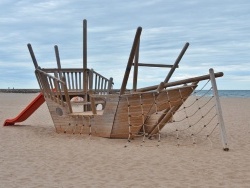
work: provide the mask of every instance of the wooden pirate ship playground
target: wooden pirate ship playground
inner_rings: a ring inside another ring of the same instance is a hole
[[[190,44],[186,43],[173,65],[153,64],[138,63],[139,53],[140,39],[142,28],[138,26],[134,39],[124,75],[123,81],[120,89],[113,89],[113,79],[105,77],[87,67],[87,21],[83,20],[83,68],[62,68],[61,65],[58,47],[55,45],[55,51],[57,64],[57,68],[41,68],[38,64],[31,45],[32,44],[28,44],[28,48],[35,67],[35,74],[42,93],[16,118],[6,120],[4,125],[11,125],[23,121],[31,114],[45,101],[47,105],[53,121],[57,133],[86,134],[109,138],[124,138],[129,140],[139,135],[146,137],[150,137],[159,134],[160,130],[170,122],[175,113],[193,92],[201,81],[210,79],[216,88],[215,78],[223,76],[223,72],[215,73],[211,69],[210,74],[172,82],[168,82],[182,58],[189,45]],[[171,69],[164,80],[160,84],[137,89],[138,66],[161,67],[167,67]],[[127,86],[128,79],[132,68],[134,68],[133,83],[133,88],[129,90]],[[222,117],[221,128],[222,132],[223,148],[227,148],[227,144]],[[217,101],[218,109],[220,113],[220,109],[219,101]]]

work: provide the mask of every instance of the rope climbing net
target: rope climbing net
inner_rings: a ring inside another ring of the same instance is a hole
[[[147,108],[148,104],[143,103],[144,94],[140,94],[140,107],[141,111],[140,114],[135,115],[131,113],[131,108],[137,107],[132,105],[127,97],[128,109],[128,125],[129,132],[128,139],[128,143],[131,142],[131,137],[142,136],[141,146],[145,141],[145,136],[153,140],[157,139],[157,147],[162,142],[169,144],[180,146],[189,145],[207,144],[212,145],[215,143],[220,142],[220,131],[219,127],[220,123],[218,112],[216,108],[217,104],[215,98],[213,88],[211,85],[211,80],[201,81],[199,85],[203,85],[201,89],[195,89],[195,87],[191,87],[191,95],[185,95],[184,91],[180,89],[177,90],[179,96],[171,97],[167,90],[165,93],[167,100],[162,101],[157,93],[153,93],[153,101],[150,108]],[[134,115],[141,119],[141,124],[133,124],[131,121]],[[133,134],[133,130],[137,127],[141,127],[139,134]]]
[[[183,102],[182,106],[177,111],[173,112],[173,118],[171,122],[170,121],[164,132],[161,137],[168,138],[171,140],[177,140],[175,142],[178,146],[182,145],[195,144],[200,144],[205,141],[209,141],[210,144],[212,144],[211,138],[213,134],[219,134],[215,133],[217,128],[219,124],[218,117],[216,110],[216,104],[214,100],[214,95],[212,95],[212,87],[205,91],[201,89],[202,90],[195,90],[189,98],[189,99]],[[207,86],[210,80],[205,83],[203,87]],[[213,141],[215,138],[213,136]]]

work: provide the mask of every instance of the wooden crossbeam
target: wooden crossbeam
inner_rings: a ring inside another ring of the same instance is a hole
[[[173,66],[173,65],[159,64],[154,64],[142,63],[138,63],[138,66],[152,67],[157,67],[168,68],[172,68]],[[177,68],[180,66],[175,67]],[[133,64],[134,66],[134,63]]]

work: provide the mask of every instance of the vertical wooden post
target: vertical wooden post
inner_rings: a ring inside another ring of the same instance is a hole
[[[178,65],[186,51],[189,45],[189,43],[186,43],[183,48],[176,60],[173,66],[170,70],[169,74],[167,76],[164,81],[166,83],[168,83],[171,77],[175,70],[178,66]]]
[[[113,82],[113,78],[111,76],[108,83],[107,94],[111,94],[110,93],[112,89]]]
[[[63,87],[63,88],[65,96],[66,102],[68,106],[69,112],[72,113],[73,112],[72,107],[70,102],[70,98],[68,92],[66,84],[66,80],[65,77],[62,77],[63,85],[62,83]]]
[[[164,82],[161,82],[157,88],[156,90],[158,93],[164,89]]]
[[[28,43],[27,46],[29,50],[33,63],[35,67],[35,69],[39,68],[38,65],[37,61],[34,54],[32,47],[30,43]]]
[[[87,21],[85,18],[83,21],[83,65],[84,73],[86,72],[87,66]],[[87,90],[86,77],[84,75],[84,88],[86,92]],[[87,76],[86,73],[85,75]]]
[[[141,27],[138,27],[137,30],[134,40],[131,50],[127,65],[124,76],[122,84],[120,91],[120,95],[124,94],[129,76],[133,62],[134,56],[135,58],[135,53],[139,42],[142,29]]]
[[[137,84],[138,72],[139,55],[140,42],[140,38],[139,40],[135,56],[134,63],[134,71],[133,86],[133,91],[135,92],[137,88]]]
[[[62,80],[62,76],[61,67],[60,59],[58,47],[57,45],[54,46],[56,58],[58,70],[59,72],[59,76],[60,80]]]
[[[86,103],[88,100],[87,92],[88,90],[88,83],[87,66],[87,21],[85,18],[83,21],[83,87],[84,99]],[[86,108],[83,110],[85,111],[88,109]]]
[[[89,93],[90,95],[91,109],[93,114],[97,114],[95,102],[95,100],[93,96],[91,96],[93,93],[91,90]]]
[[[92,90],[93,88],[93,74],[94,70],[92,69],[90,69],[89,72],[89,90]]]
[[[216,102],[216,108],[218,116],[219,123],[221,136],[223,147],[224,151],[228,151],[229,150],[227,140],[226,131],[223,118],[222,113],[221,105],[220,103],[217,87],[215,78],[214,71],[211,67],[209,70],[210,78],[213,90],[214,95]]]

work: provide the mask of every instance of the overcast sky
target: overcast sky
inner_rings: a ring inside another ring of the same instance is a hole
[[[82,67],[82,19],[88,19],[88,68],[92,68],[106,77],[114,77],[115,88],[120,88],[137,26],[143,27],[141,38],[139,62],[146,63],[173,64],[186,42],[190,43],[189,47],[173,76],[170,80],[175,80],[208,74],[209,68],[214,68],[215,72],[224,72],[224,77],[218,79],[218,89],[250,89],[250,0],[244,0],[135,0],[35,0],[0,0],[0,26],[0,88],[39,88],[34,73],[34,67],[26,43],[31,43],[39,65],[43,68],[56,67],[56,61],[54,53],[54,46],[58,44],[62,66],[66,68]],[[140,68],[138,82],[139,87],[158,84],[165,79],[169,69],[163,68]],[[128,87],[132,85],[130,80]]]

